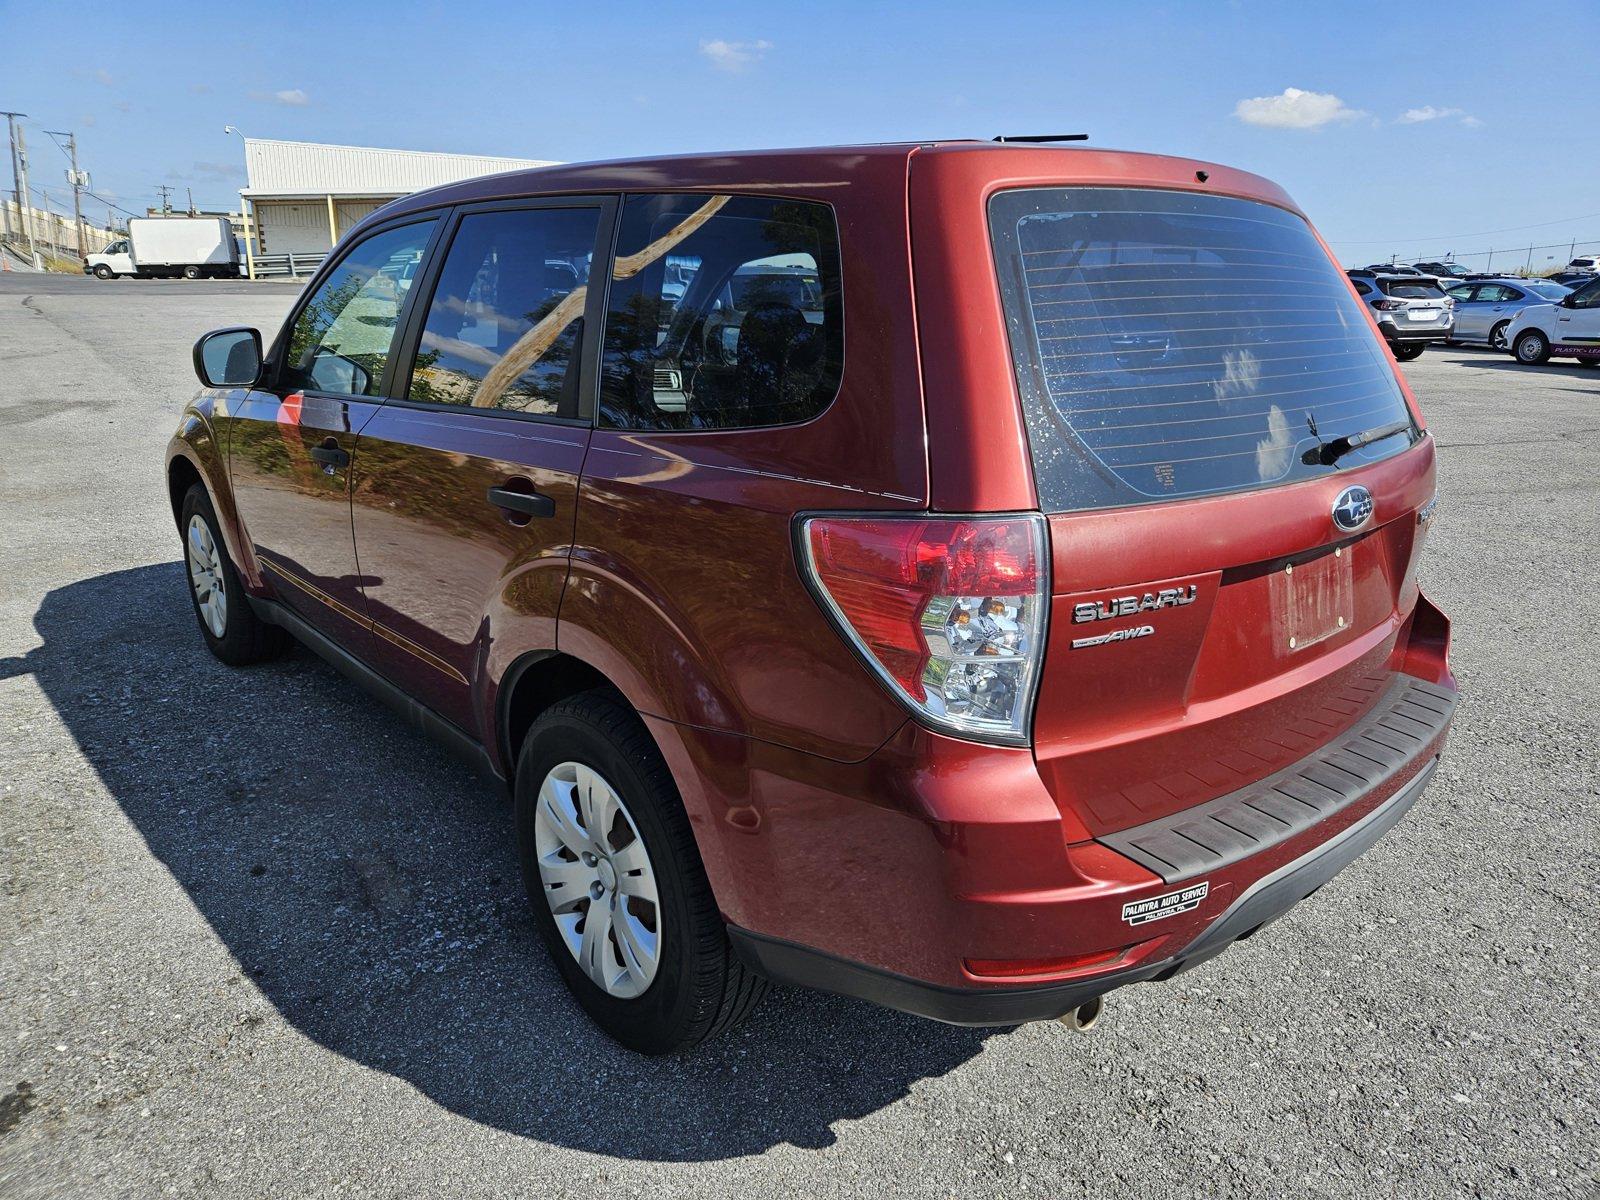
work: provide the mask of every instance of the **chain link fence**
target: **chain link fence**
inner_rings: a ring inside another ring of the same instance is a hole
[[[1584,241],[1570,239],[1559,243],[1531,244],[1443,254],[1437,251],[1395,256],[1385,259],[1368,259],[1352,265],[1362,266],[1383,261],[1410,264],[1421,262],[1456,262],[1475,272],[1492,272],[1517,276],[1540,276],[1559,272],[1578,256],[1600,256],[1600,239]]]

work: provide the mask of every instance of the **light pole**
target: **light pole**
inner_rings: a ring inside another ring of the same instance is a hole
[[[240,190],[240,214],[243,227],[246,258],[247,276],[253,280],[255,275],[252,241],[253,237],[252,223],[243,189]],[[230,124],[224,127],[224,135],[231,134],[239,136],[246,149],[247,186],[248,184],[248,140],[241,130]]]
[[[74,133],[61,131],[44,131],[51,137],[65,137],[71,165],[70,179],[73,191],[74,217],[77,247],[80,260],[86,257],[85,237],[81,206],[81,192],[85,183],[85,178],[78,169],[76,140]]]

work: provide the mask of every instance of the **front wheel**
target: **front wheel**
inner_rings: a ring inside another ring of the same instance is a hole
[[[1506,340],[1506,332],[1510,322],[1502,321],[1493,326],[1488,337],[1488,345],[1490,349],[1505,352],[1508,348]]]
[[[515,774],[516,825],[522,872],[538,928],[559,972],[581,1006],[606,1033],[633,1050],[654,1056],[688,1049],[741,1022],[764,993],[766,984],[736,958],[704,870],[687,817],[670,774],[642,721],[616,694],[603,690],[583,693],[553,705],[536,722],[523,743]]]
[[[101,280],[109,280],[114,278],[114,273],[108,265],[104,264],[97,264],[93,269],[93,273],[95,277]]]
[[[1394,355],[1398,361],[1405,362],[1411,361],[1420,357],[1425,349],[1425,343],[1415,343],[1411,344],[1399,344],[1392,347]]]
[[[1517,361],[1527,365],[1536,365],[1546,363],[1550,356],[1550,345],[1548,339],[1539,330],[1527,330],[1517,336],[1513,349]]]
[[[249,605],[240,580],[223,543],[213,507],[203,484],[195,483],[186,493],[180,512],[192,606],[209,650],[221,661],[236,666],[272,659],[282,653],[289,639],[283,630],[260,619]]]

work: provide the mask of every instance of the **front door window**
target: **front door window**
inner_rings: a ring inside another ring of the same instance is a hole
[[[407,294],[409,271],[415,271],[435,224],[428,221],[378,232],[357,246],[324,278],[296,318],[288,339],[281,381],[286,390],[306,390],[344,396],[378,396],[396,330],[398,315]]]

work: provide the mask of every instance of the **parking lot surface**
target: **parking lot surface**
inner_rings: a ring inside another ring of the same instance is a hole
[[[240,673],[209,657],[194,627],[161,473],[163,447],[194,384],[189,344],[208,327],[279,322],[293,290],[269,285],[0,279],[0,1195],[980,1196],[1596,1196],[1600,1181],[1600,567],[1600,369],[1526,368],[1484,351],[1433,349],[1406,369],[1440,445],[1441,500],[1423,584],[1456,622],[1454,662],[1466,696],[1447,755],[1423,801],[1377,848],[1279,923],[1177,981],[1114,992],[1100,1028],[1086,1037],[1054,1024],[993,1031],[949,1028],[821,994],[776,991],[741,1030],[685,1059],[641,1060],[592,1029],[543,957],[520,891],[507,807],[466,770],[306,653]]]

